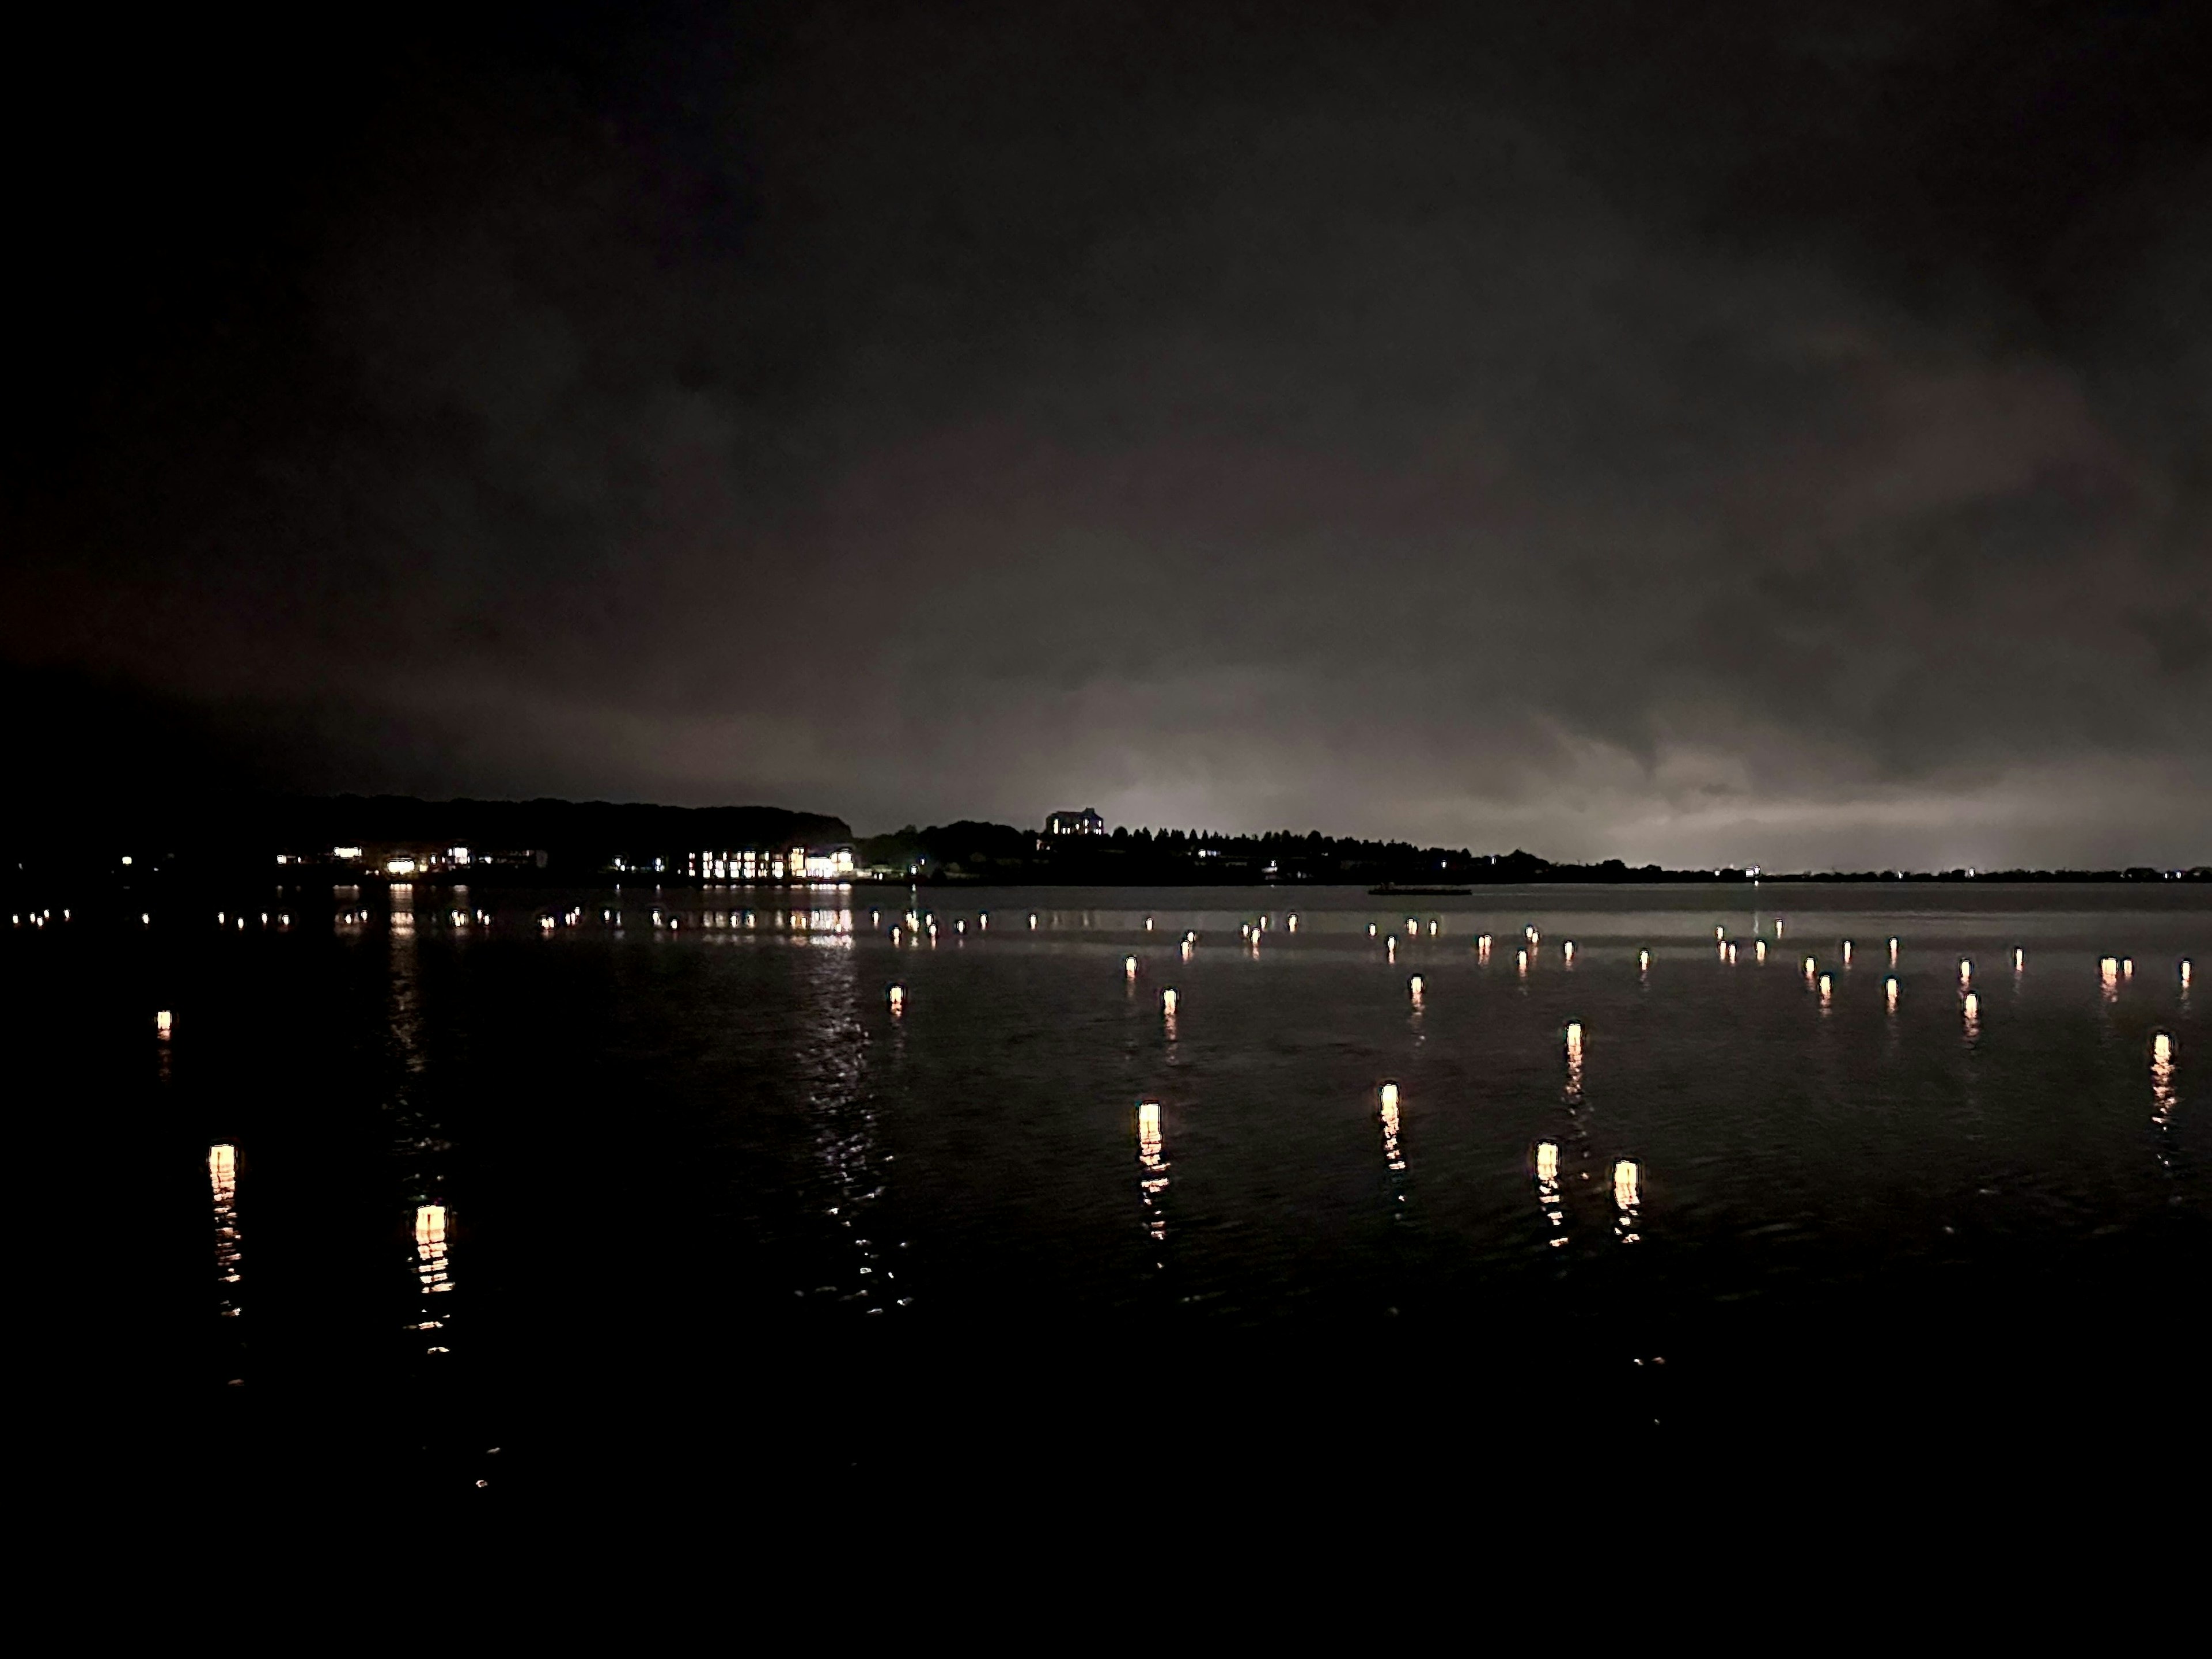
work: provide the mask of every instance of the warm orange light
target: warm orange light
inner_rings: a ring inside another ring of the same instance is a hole
[[[158,1037],[166,1038],[171,1035],[173,1028],[173,1014],[169,1010],[157,1011],[155,1018],[155,1029]]]
[[[1558,1179],[1559,1147],[1554,1143],[1545,1141],[1538,1144],[1535,1153],[1536,1171],[1539,1181],[1549,1183]]]
[[[1399,1086],[1393,1081],[1386,1081],[1380,1086],[1379,1094],[1380,1104],[1384,1110],[1395,1112],[1398,1107],[1400,1097]]]
[[[1635,1210],[1640,1203],[1639,1167],[1631,1160],[1620,1160],[1615,1163],[1613,1171],[1613,1186],[1614,1200],[1618,1207],[1625,1212]]]

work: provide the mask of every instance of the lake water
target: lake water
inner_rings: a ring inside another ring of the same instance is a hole
[[[1505,889],[1391,901],[1351,890],[741,890],[398,894],[357,921],[284,897],[270,921],[171,916],[140,931],[52,927],[10,937],[11,1001],[51,1060],[42,1085],[93,1127],[112,1306],[153,1448],[273,1486],[499,1498],[738,1478],[817,1495],[959,1472],[1146,1486],[1192,1468],[1299,1472],[1347,1484],[1510,1462],[1542,1443],[1625,1458],[1795,1441],[1824,1446],[2063,1422],[2094,1438],[2106,1413],[2187,1388],[2212,1245],[2203,1007],[2212,909],[2201,889],[1767,887]]]

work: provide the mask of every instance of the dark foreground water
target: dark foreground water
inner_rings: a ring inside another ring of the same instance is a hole
[[[15,929],[6,942],[20,1079],[84,1144],[40,1178],[68,1189],[81,1243],[54,1249],[110,1340],[97,1378],[143,1473],[222,1491],[375,1494],[497,1504],[616,1489],[838,1496],[975,1481],[1128,1499],[1197,1480],[1379,1492],[1533,1464],[1604,1484],[1649,1461],[1727,1455],[1820,1465],[1909,1445],[2014,1465],[2063,1442],[2148,1461],[2201,1420],[2198,1343],[2212,1260],[2203,1006],[2212,909],[2186,890],[1516,889],[1394,902],[1346,890],[691,891],[374,895],[362,921],[280,897],[269,921],[172,915],[149,927]],[[909,902],[938,928],[891,943]]]

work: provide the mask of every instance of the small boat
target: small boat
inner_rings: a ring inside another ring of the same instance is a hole
[[[1397,884],[1388,882],[1368,890],[1370,896],[1463,896],[1471,895],[1471,889],[1465,887]]]

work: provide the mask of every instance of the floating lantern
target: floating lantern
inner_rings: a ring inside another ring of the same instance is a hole
[[[1754,940],[1754,956],[1756,963],[1764,963],[1766,955],[1766,947],[1764,939]]]
[[[1893,967],[1898,963],[1899,943],[1897,938],[1892,936],[1887,942],[1889,964]]]
[[[902,1014],[905,994],[903,986],[894,984],[888,989],[888,1001],[890,1011],[894,1016]]]
[[[901,930],[896,925],[890,929],[890,942],[896,946],[901,942]]]
[[[1164,1012],[1171,1018],[1177,1011],[1179,1000],[1177,991],[1172,988],[1164,990],[1162,995],[1162,1003]]]
[[[1032,913],[1028,916],[1028,927],[1034,932],[1038,927],[1038,919],[1036,915]]]
[[[1394,934],[1386,940],[1386,954],[1389,960],[1395,962],[1395,955],[1397,940]]]
[[[1978,1017],[1978,998],[1977,994],[1969,992],[1964,1000],[1963,1008],[1966,1018],[1970,1024]]]
[[[1418,1009],[1422,1002],[1424,982],[1421,975],[1416,975],[1409,979],[1409,991],[1411,1004]]]
[[[1724,946],[1726,960],[1729,965],[1735,965],[1738,959],[1738,947],[1732,943]]]
[[[1158,1102],[1143,1101],[1138,1104],[1138,1122],[1140,1141],[1146,1154],[1157,1154],[1161,1139],[1161,1109]]]
[[[1400,1098],[1399,1086],[1394,1082],[1386,1081],[1380,1086],[1379,1096],[1381,1109],[1386,1113],[1393,1114],[1397,1110]]]
[[[1557,1182],[1559,1171],[1559,1148],[1556,1143],[1547,1141],[1539,1143],[1535,1150],[1535,1164],[1537,1178],[1541,1182],[1548,1184]]]
[[[173,1028],[173,1015],[170,1011],[163,1010],[156,1012],[154,1019],[157,1036],[165,1039],[171,1035]]]
[[[1125,957],[1124,966],[1126,977],[1133,981],[1136,976],[1138,969],[1138,960],[1134,956]]]
[[[1579,1022],[1569,1022],[1565,1030],[1565,1042],[1567,1057],[1571,1063],[1579,1063],[1582,1056],[1583,1037],[1583,1027]]]
[[[1624,1212],[1635,1210],[1640,1203],[1639,1169],[1633,1161],[1621,1160],[1615,1163],[1613,1171],[1613,1190],[1617,1206]]]
[[[1647,948],[1639,950],[1638,957],[1639,973],[1648,973],[1650,959],[1650,951]]]
[[[2014,955],[2014,967],[2016,974],[2024,970],[2024,948],[2016,947]]]
[[[1826,974],[1823,974],[1819,976],[1818,989],[1821,1003],[1825,1007],[1832,1001],[1832,976]]]
[[[2124,980],[2131,979],[2133,969],[2132,958],[2123,958],[2121,963],[2121,976]]]
[[[1715,931],[1716,941],[1724,939],[1725,936],[1724,926],[1717,926]]]
[[[1851,964],[1853,950],[1853,941],[1846,940],[1842,943],[1841,951],[1841,960],[1844,966],[1848,967]]]
[[[956,921],[956,931],[957,934],[964,935],[965,927],[964,920]]]
[[[1523,949],[1516,951],[1516,969],[1522,975],[1526,976],[1528,963],[1528,955],[1527,951]]]
[[[1971,983],[1972,964],[1969,960],[1961,959],[1960,965],[1960,982],[1962,987]]]
[[[1145,920],[1145,930],[1148,932],[1153,931],[1154,926],[1153,918],[1147,916]]]
[[[1294,933],[1297,930],[1298,921],[1298,915],[1295,913],[1291,913],[1287,916],[1286,924],[1288,931]]]
[[[2179,978],[2181,989],[2185,991],[2189,989],[2191,979],[2192,965],[2189,959],[2183,959],[2179,965]]]
[[[2161,1031],[2154,1036],[2152,1048],[2154,1064],[2162,1067],[2171,1065],[2173,1055],[2173,1044],[2170,1035]]]
[[[1899,988],[1898,980],[1893,976],[1885,979],[1886,1001],[1887,1011],[1892,1013],[1896,1012],[1899,1006]]]
[[[1574,957],[1575,946],[1572,941],[1566,941],[1563,946],[1563,959],[1565,964],[1571,965]]]
[[[1808,956],[1803,959],[1803,972],[1808,983],[1812,982],[1814,978],[1816,971],[1816,962],[1813,957]]]
[[[1783,919],[1777,917],[1775,922],[1775,935],[1778,941],[1784,937],[1784,925]]]

